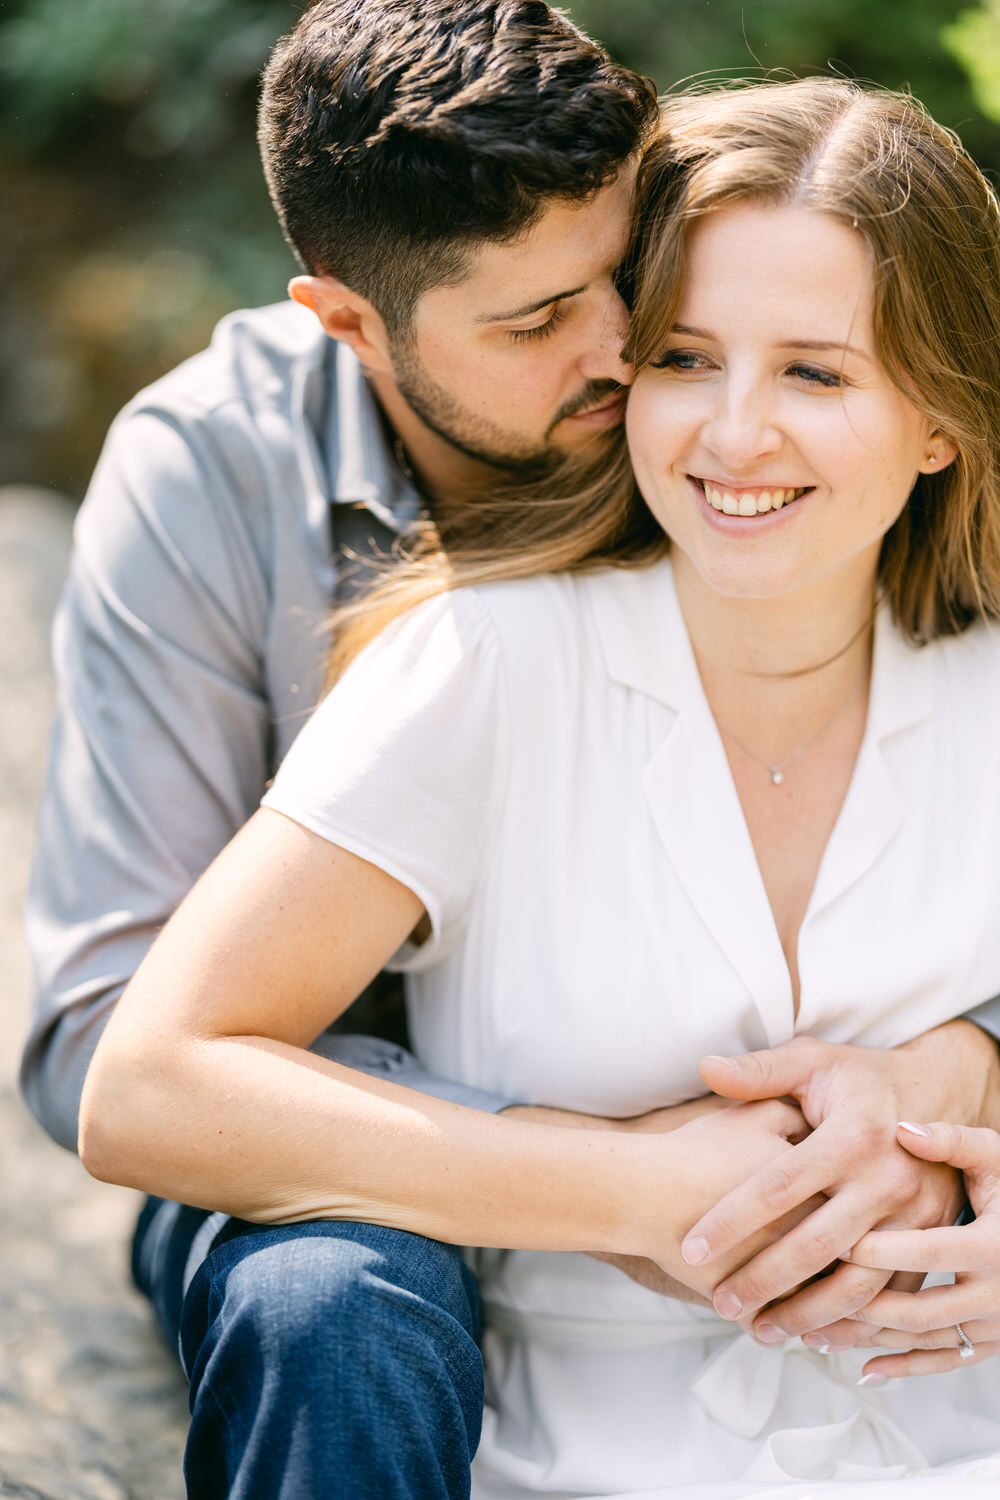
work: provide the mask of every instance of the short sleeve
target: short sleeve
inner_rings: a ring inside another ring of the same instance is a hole
[[[415,970],[430,967],[454,948],[492,844],[506,788],[508,757],[507,715],[500,651],[493,621],[474,590],[459,590],[427,601],[392,623],[356,658],[294,742],[262,803],[384,870],[415,893],[426,909],[433,932],[419,948],[404,947],[391,967]]]

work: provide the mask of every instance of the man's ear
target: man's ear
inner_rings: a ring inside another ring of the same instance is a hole
[[[392,373],[388,339],[382,318],[371,303],[332,276],[300,275],[289,281],[288,290],[291,299],[314,312],[328,336],[348,345],[357,356],[361,364],[374,373]]]

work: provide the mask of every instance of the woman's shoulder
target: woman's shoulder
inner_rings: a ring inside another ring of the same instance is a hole
[[[976,732],[980,729],[991,734],[1000,722],[1000,621],[978,620],[958,634],[938,637],[926,645],[910,649],[924,667],[934,713],[954,729]]]
[[[980,690],[991,680],[1000,686],[1000,620],[979,619],[958,634],[941,636],[922,649],[928,651],[951,675],[978,685]]]
[[[669,559],[649,565],[630,567],[609,565],[572,572],[547,573],[525,578],[499,579],[454,590],[456,602],[466,596],[469,602],[460,606],[481,619],[488,618],[503,637],[529,637],[538,630],[582,636],[597,600],[619,611],[640,615],[648,608],[650,589],[655,595],[664,589],[663,572],[669,573]]]

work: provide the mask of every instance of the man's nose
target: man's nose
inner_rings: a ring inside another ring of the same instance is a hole
[[[605,303],[596,317],[593,342],[580,359],[580,372],[590,380],[613,380],[622,385],[630,385],[634,378],[634,367],[621,359],[621,351],[628,335],[629,321],[628,309],[616,289],[612,289]]]

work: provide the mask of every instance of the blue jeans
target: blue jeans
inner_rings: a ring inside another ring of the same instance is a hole
[[[476,1281],[455,1248],[412,1234],[364,1224],[324,1221],[268,1228],[149,1198],[137,1224],[132,1269],[189,1376],[192,1419],[185,1459],[188,1500],[425,1500],[467,1500],[470,1485],[469,1468],[480,1436],[484,1375],[478,1341],[482,1319]]]

